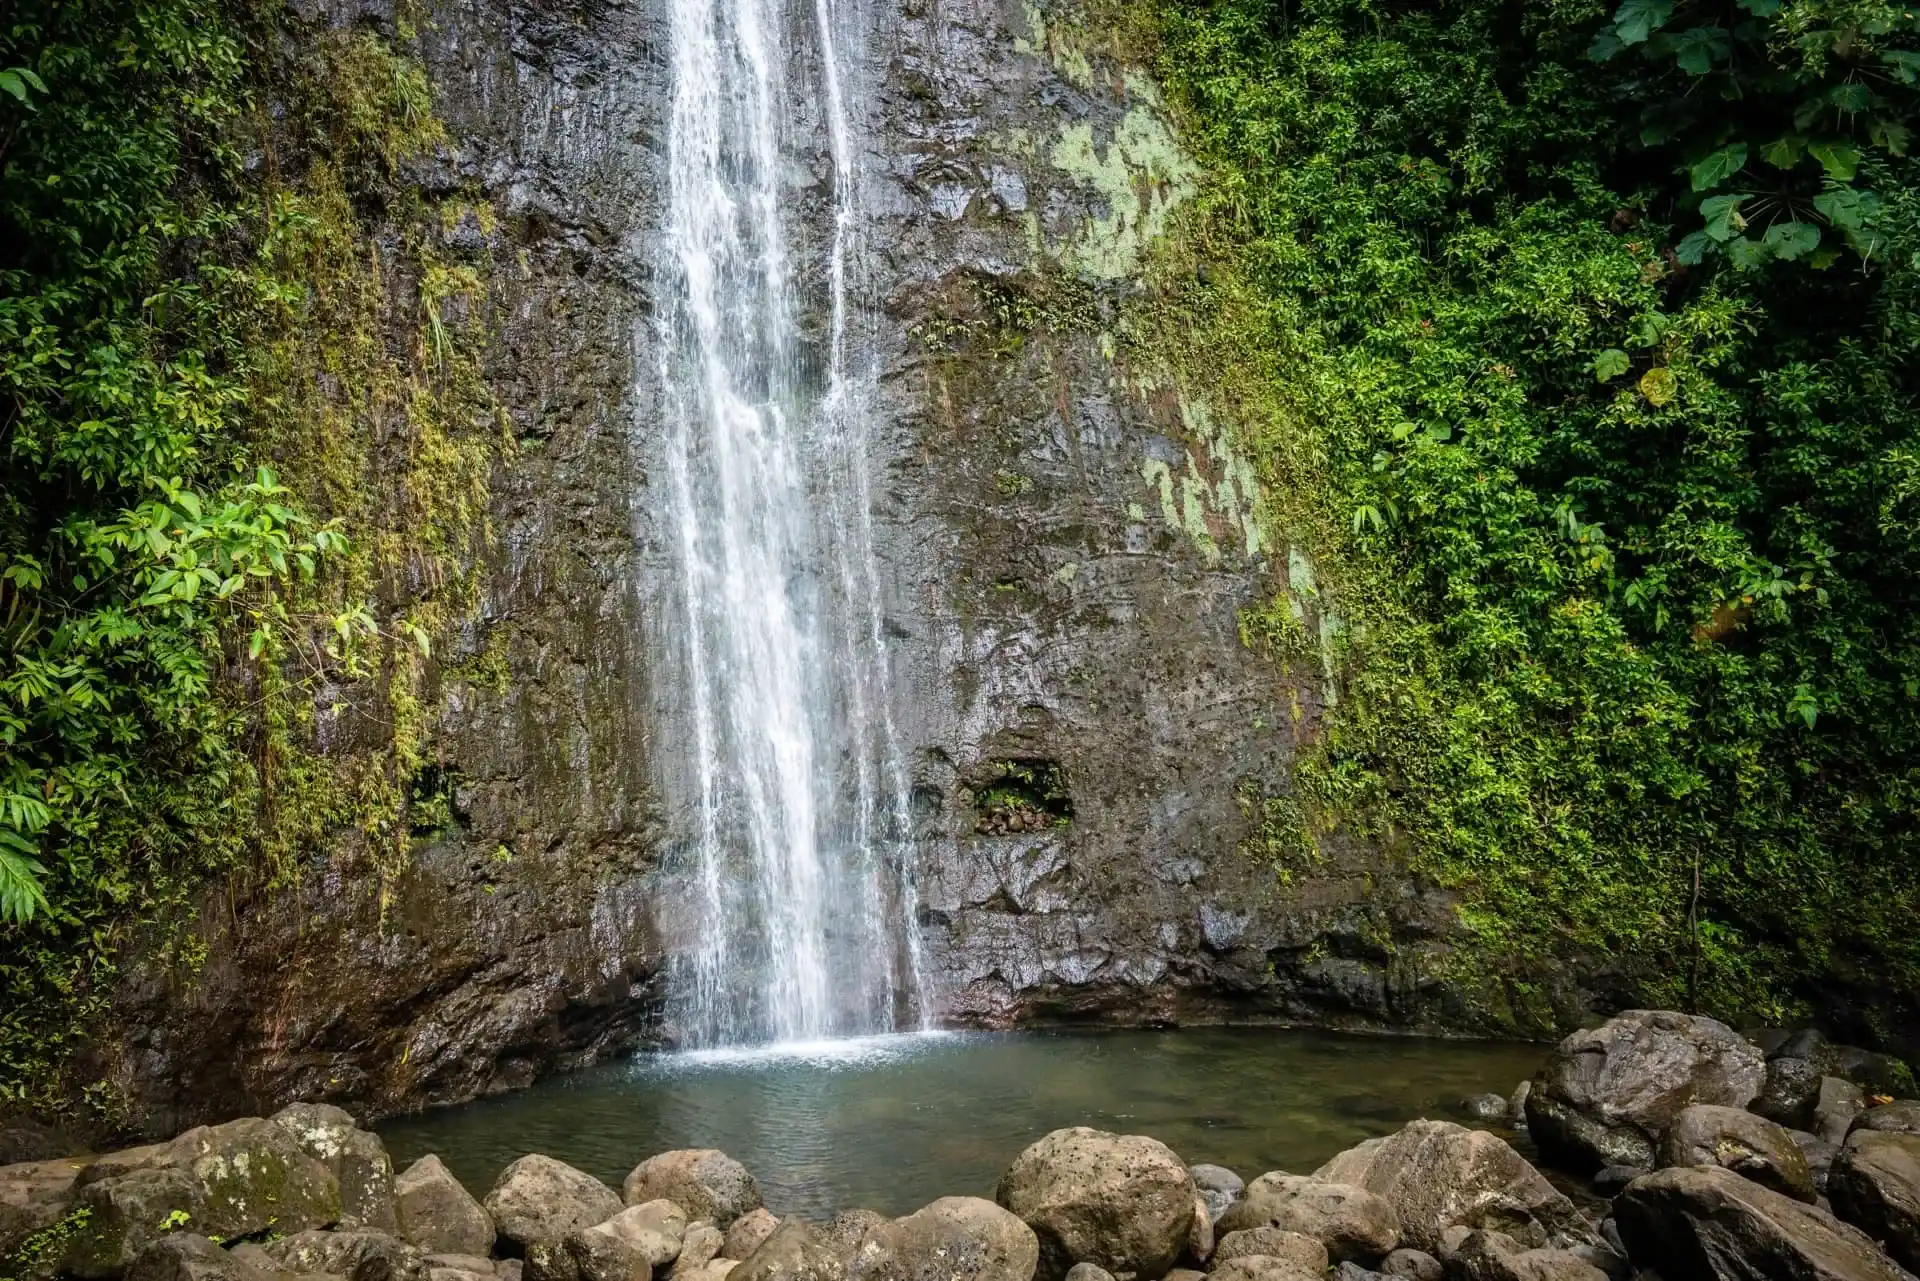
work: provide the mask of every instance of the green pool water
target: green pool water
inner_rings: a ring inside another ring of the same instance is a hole
[[[1222,1164],[1248,1178],[1270,1169],[1309,1172],[1337,1151],[1421,1116],[1457,1118],[1462,1097],[1490,1091],[1505,1094],[1543,1062],[1545,1046],[1346,1036],[1274,1028],[1042,1034],[940,1033],[876,1038],[765,1050],[649,1056],[556,1079],[512,1095],[393,1122],[381,1129],[399,1167],[428,1152],[437,1153],[478,1196],[515,1157],[536,1151],[568,1162],[617,1186],[632,1167],[651,1153],[682,1147],[720,1147],[752,1169],[773,1212],[819,1218],[856,1206],[899,1215],[942,1195],[990,1195],[1000,1173],[1025,1145],[1054,1128],[1078,1124],[1157,1137],[1189,1161]]]

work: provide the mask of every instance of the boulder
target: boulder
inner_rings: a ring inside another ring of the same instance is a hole
[[[8,1260],[28,1239],[59,1222],[72,1207],[77,1177],[86,1165],[81,1160],[63,1159],[0,1165],[0,1262]]]
[[[1607,1274],[1575,1254],[1563,1250],[1525,1247],[1506,1234],[1484,1229],[1474,1229],[1462,1240],[1449,1258],[1449,1272],[1462,1281],[1607,1281]]]
[[[270,1281],[270,1273],[261,1271],[198,1233],[172,1232],[150,1241],[135,1257],[126,1274],[125,1281]]]
[[[497,1281],[497,1274],[489,1261],[480,1260],[489,1265],[483,1270],[474,1270],[470,1264],[470,1256],[449,1255],[445,1256],[430,1256],[428,1260],[429,1281]],[[466,1260],[460,1267],[435,1262],[435,1258]]]
[[[781,1223],[750,1256],[727,1274],[728,1281],[844,1281],[846,1270],[845,1260],[806,1224],[795,1218]]]
[[[1185,1165],[1166,1145],[1145,1136],[1124,1136],[1083,1127],[1055,1131],[1022,1151],[999,1181],[995,1200],[1030,1225],[1039,1238],[1041,1276],[1060,1279],[1077,1262],[1091,1261],[1115,1273],[1133,1273],[1149,1281],[1164,1276],[1188,1245],[1197,1191]]]
[[[1904,1086],[1910,1086],[1911,1080],[1905,1066],[1895,1056],[1850,1045],[1829,1046],[1828,1059],[1832,1073],[1860,1086],[1867,1092],[1891,1096]]]
[[[1660,1170],[1635,1181],[1614,1203],[1614,1218],[1630,1259],[1659,1269],[1663,1276],[1708,1281],[1758,1281],[1763,1278],[1791,1278],[1795,1281],[1910,1281],[1910,1277],[1883,1255],[1865,1234],[1817,1208],[1785,1196],[1717,1166]]]
[[[1211,1216],[1204,1198],[1196,1191],[1194,1198],[1192,1219],[1187,1242],[1187,1253],[1190,1259],[1203,1263],[1211,1257],[1215,1246],[1215,1236]]]
[[[610,1219],[624,1208],[620,1196],[599,1180],[564,1163],[536,1153],[516,1160],[503,1171],[482,1203],[500,1236],[528,1251],[528,1261],[532,1262],[530,1247],[539,1242],[556,1247],[570,1235]]]
[[[338,1183],[327,1167],[301,1149],[288,1131],[263,1118],[245,1118],[220,1125],[189,1130],[170,1142],[109,1155],[89,1165],[75,1180],[75,1209],[87,1211],[87,1223],[70,1240],[63,1267],[78,1278],[98,1278],[120,1274],[148,1242],[174,1227],[188,1227],[201,1234],[229,1239],[267,1231],[297,1232],[337,1222],[341,1216]]]
[[[1843,1143],[1855,1119],[1865,1111],[1865,1095],[1857,1085],[1838,1077],[1822,1077],[1814,1109],[1813,1132],[1827,1142],[1839,1145]]]
[[[708,1219],[724,1230],[739,1216],[763,1206],[758,1181],[739,1163],[716,1149],[689,1149],[663,1153],[645,1160],[629,1174],[622,1187],[622,1199],[631,1206],[662,1198],[674,1202],[685,1211],[689,1220]]]
[[[528,1281],[652,1281],[653,1264],[644,1247],[601,1224],[570,1233],[557,1248],[544,1242],[529,1247],[526,1260]]]
[[[1920,1133],[1920,1101],[1907,1099],[1895,1101],[1866,1109],[1855,1117],[1851,1124],[1849,1134],[1863,1129],[1884,1132]],[[4,1181],[5,1171],[0,1169],[0,1181]],[[0,1198],[4,1198],[4,1191],[0,1191]]]
[[[394,1174],[390,1157],[379,1137],[358,1127],[353,1117],[342,1109],[327,1104],[297,1103],[275,1113],[271,1120],[290,1133],[304,1152],[322,1162],[334,1174],[340,1191],[342,1225],[364,1227],[390,1233],[397,1231]]]
[[[1324,1270],[1310,1270],[1300,1264],[1271,1256],[1252,1255],[1239,1257],[1216,1267],[1208,1274],[1210,1281],[1324,1281]]]
[[[1811,1124],[1821,1078],[1824,1074],[1820,1063],[1813,1059],[1794,1057],[1775,1057],[1768,1060],[1761,1092],[1751,1105],[1753,1111],[1784,1126],[1801,1129]]]
[[[1696,1102],[1742,1109],[1759,1094],[1766,1075],[1761,1050],[1716,1020],[1666,1011],[1634,1010],[1563,1039],[1537,1078],[1526,1102],[1528,1131],[1547,1159],[1584,1173],[1606,1165],[1654,1166],[1658,1148],[1675,1115]]]
[[[757,1207],[738,1216],[725,1230],[724,1256],[736,1260],[745,1260],[779,1227],[780,1220],[762,1207]],[[857,1243],[857,1239],[848,1244],[848,1248]]]
[[[688,1226],[686,1212],[674,1202],[659,1199],[627,1207],[597,1228],[621,1238],[641,1251],[648,1259],[651,1267],[663,1267],[675,1261],[679,1255]]]
[[[1440,1260],[1423,1251],[1404,1247],[1391,1251],[1382,1261],[1378,1269],[1382,1275],[1409,1281],[1443,1281],[1445,1269]]]
[[[1247,1186],[1244,1198],[1228,1209],[1216,1225],[1216,1234],[1227,1234],[1264,1227],[1300,1233],[1322,1243],[1332,1261],[1369,1261],[1385,1255],[1399,1243],[1401,1232],[1398,1217],[1392,1206],[1379,1195],[1355,1185],[1275,1172],[1260,1176]]]
[[[1544,1245],[1549,1235],[1576,1222],[1575,1208],[1502,1138],[1442,1121],[1419,1120],[1377,1144],[1364,1144],[1339,1155],[1316,1172],[1315,1178],[1362,1187],[1395,1207],[1403,1243],[1437,1254],[1445,1229],[1454,1226],[1500,1230],[1530,1247]]]
[[[1067,1274],[1066,1281],[1115,1281],[1112,1274],[1092,1263],[1081,1263],[1075,1265]],[[1180,1270],[1168,1273],[1168,1281],[1177,1276]],[[1204,1277],[1204,1273],[1192,1272],[1191,1277]]]
[[[485,1257],[491,1253],[495,1238],[494,1222],[485,1209],[447,1169],[437,1156],[427,1155],[411,1165],[395,1179],[394,1191],[397,1226],[400,1237],[426,1252]]]
[[[1811,1203],[1815,1198],[1814,1179],[1807,1160],[1787,1130],[1761,1116],[1740,1109],[1700,1104],[1685,1108],[1672,1122],[1663,1146],[1663,1164],[1670,1166],[1718,1165],[1796,1199]]]
[[[1635,1179],[1649,1172],[1646,1168],[1637,1166],[1623,1166],[1616,1165],[1604,1167],[1592,1175],[1591,1182],[1594,1191],[1600,1195],[1610,1197],[1616,1195]]]
[[[1197,1190],[1206,1202],[1209,1213],[1216,1224],[1223,1212],[1243,1195],[1245,1183],[1234,1171],[1216,1165],[1199,1164],[1189,1167],[1189,1173]]]
[[[942,1198],[915,1212],[868,1231],[846,1265],[848,1281],[1031,1281],[1038,1263],[1039,1244],[1034,1230],[1013,1213],[990,1201],[971,1197]]]
[[[298,1274],[324,1274],[352,1281],[431,1281],[423,1254],[390,1234],[369,1230],[325,1231],[308,1230],[264,1245],[264,1251],[286,1272]]]
[[[1267,1256],[1308,1268],[1316,1273],[1324,1272],[1329,1265],[1329,1252],[1321,1242],[1303,1233],[1265,1226],[1229,1233],[1221,1238],[1216,1249],[1214,1259],[1216,1265],[1249,1256]]]
[[[712,1222],[703,1220],[689,1225],[684,1235],[680,1252],[673,1265],[672,1273],[677,1279],[719,1257],[724,1248],[725,1236]]]
[[[844,1258],[849,1258],[871,1232],[890,1223],[890,1218],[875,1211],[857,1208],[838,1212],[819,1232],[822,1240]],[[742,1220],[736,1222],[736,1227],[752,1216],[743,1216]],[[769,1214],[768,1219],[777,1226],[778,1220],[772,1220]]]
[[[1920,1270],[1920,1134],[1892,1131],[1858,1130],[1850,1135],[1832,1167],[1827,1185],[1834,1213],[1884,1244],[1890,1254],[1910,1269]]]
[[[1462,1098],[1459,1105],[1461,1113],[1472,1120],[1492,1123],[1503,1122],[1509,1113],[1508,1098],[1495,1093],[1483,1093]]]
[[[1508,1124],[1522,1130],[1526,1125],[1526,1103],[1532,1089],[1532,1080],[1522,1080],[1516,1087],[1508,1099]]]

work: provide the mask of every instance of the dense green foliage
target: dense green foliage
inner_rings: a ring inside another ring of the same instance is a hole
[[[281,877],[301,844],[347,825],[405,844],[404,795],[418,749],[412,692],[429,625],[392,586],[393,528],[408,530],[412,561],[457,582],[437,558],[465,555],[487,449],[448,443],[446,419],[473,419],[469,366],[451,310],[480,286],[472,269],[441,266],[416,233],[398,263],[365,252],[371,219],[431,228],[442,211],[397,204],[393,167],[438,138],[424,76],[376,36],[309,32],[295,61],[280,53],[278,7],[223,0],[21,0],[0,26],[0,298],[0,637],[0,1098],[58,1098],[57,1068],[90,1031],[131,932],[175,919],[210,878],[242,873],[239,890]],[[311,752],[314,686],[372,676],[389,704],[385,740],[325,762]],[[418,288],[423,322],[388,335],[390,275]],[[371,458],[361,443],[376,415],[406,424],[385,432],[406,459]],[[365,482],[373,468],[398,480],[382,490]]]
[[[1910,1020],[1920,991],[1920,848],[1914,829],[1920,750],[1919,506],[1920,187],[1905,153],[1920,45],[1913,14],[1876,0],[1626,0],[1620,7],[1499,0],[1214,0],[1160,9],[1147,37],[1213,177],[1195,241],[1213,269],[1189,291],[1199,353],[1228,351],[1256,373],[1241,412],[1282,515],[1337,563],[1329,607],[1344,618],[1344,696],[1299,782],[1315,816],[1405,844],[1416,864],[1465,892],[1465,915],[1502,972],[1551,974],[1547,958],[1610,954],[1635,996],[1737,1013],[1802,1011],[1844,993],[1873,1021]],[[1523,1024],[1565,1013],[1564,992],[1533,990],[1522,977],[1494,999]],[[1286,616],[1250,616],[1249,636],[1286,648]]]

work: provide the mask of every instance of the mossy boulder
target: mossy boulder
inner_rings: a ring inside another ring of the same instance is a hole
[[[110,1155],[88,1166],[76,1179],[75,1211],[85,1211],[85,1222],[77,1228],[65,1255],[64,1269],[80,1278],[107,1278],[123,1273],[146,1244],[171,1229],[185,1229],[227,1239],[269,1231],[295,1232],[336,1223],[341,1219],[340,1185],[326,1165],[303,1150],[286,1128],[261,1118],[245,1118],[217,1126],[196,1128],[167,1143]]]

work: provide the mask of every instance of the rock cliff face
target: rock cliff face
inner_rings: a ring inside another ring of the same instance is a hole
[[[873,445],[877,529],[922,852],[919,919],[941,1020],[996,1025],[1047,1019],[1291,1018],[1340,1025],[1438,1025],[1463,1019],[1431,976],[1452,915],[1445,897],[1410,882],[1368,846],[1322,836],[1284,877],[1248,845],[1288,807],[1290,761],[1332,692],[1242,645],[1239,611],[1289,591],[1304,625],[1325,634],[1311,558],[1262,519],[1263,495],[1200,379],[1116,355],[1115,318],[1149,290],[1147,262],[1199,182],[1149,81],[1018,6],[994,0],[903,0],[881,7],[869,60],[870,154],[885,432]],[[674,935],[670,822],[654,802],[652,759],[673,749],[653,722],[644,624],[660,561],[645,331],[666,71],[660,1],[446,0],[412,21],[454,142],[417,181],[478,184],[499,216],[481,238],[495,265],[493,383],[518,446],[495,478],[494,539],[482,615],[441,679],[436,740],[456,822],[421,842],[409,873],[384,889],[316,856],[297,887],[236,907],[213,897],[203,916],[208,960],[190,979],[150,962],[125,987],[125,1041],[106,1047],[106,1066],[157,1131],[300,1098],[350,1101],[372,1115],[476,1097],[645,1042],[659,1002],[663,936]],[[379,1],[318,0],[300,21],[395,28]]]

